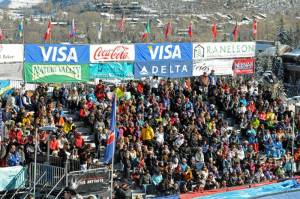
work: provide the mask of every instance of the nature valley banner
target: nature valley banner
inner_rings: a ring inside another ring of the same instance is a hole
[[[31,82],[35,83],[39,82],[48,83],[62,83],[83,82],[87,82],[89,79],[89,69],[88,64],[72,64],[74,65],[68,64],[35,64],[25,63],[24,65],[25,77],[25,81],[27,82]]]

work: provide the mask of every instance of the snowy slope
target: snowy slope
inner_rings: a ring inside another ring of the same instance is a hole
[[[0,4],[1,7],[13,9],[28,8],[29,8],[40,3],[44,2],[46,0],[0,0],[1,3]]]

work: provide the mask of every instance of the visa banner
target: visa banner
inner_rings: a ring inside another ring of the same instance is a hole
[[[192,50],[193,46],[192,43],[159,43],[155,44],[135,44],[135,62],[154,61],[191,61],[192,59]]]
[[[90,63],[89,68],[90,79],[94,79],[98,78],[103,79],[133,79],[134,77],[134,67],[132,63],[122,62],[108,62],[106,63],[91,64]]]
[[[166,77],[175,78],[184,77],[188,77],[192,76],[193,65],[192,61],[171,61],[173,62],[167,61],[151,61],[149,62],[136,62],[134,68],[134,74],[135,78],[139,78],[153,76]]]
[[[252,74],[254,73],[255,63],[255,59],[253,58],[250,58],[246,59],[235,59],[233,64],[234,72],[235,74],[240,75],[248,74]]]
[[[27,44],[29,45],[25,45],[25,62],[27,63],[50,64],[88,64],[89,62],[89,55],[90,57],[89,49],[90,51],[89,45],[72,45],[50,44],[40,45],[36,44]]]

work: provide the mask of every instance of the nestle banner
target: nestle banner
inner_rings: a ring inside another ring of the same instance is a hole
[[[90,62],[93,63],[108,61],[134,61],[135,58],[134,45],[128,44],[104,44],[100,45],[91,45],[90,48]]]
[[[134,77],[134,72],[133,74],[134,69],[132,68],[134,68],[132,63],[122,62],[107,62],[105,63],[91,64],[89,65],[89,69],[90,79],[94,79],[98,78],[103,79],[133,79]]]
[[[255,49],[256,45],[255,42],[213,42],[209,43],[193,43],[193,59],[195,60],[199,59],[216,58],[232,58],[251,57],[255,57]]]
[[[81,64],[74,65],[66,64],[55,64],[57,65],[51,64],[33,64],[25,63],[24,65],[25,77],[25,81],[28,82],[37,83],[41,82],[44,83],[62,83],[83,82],[87,82],[89,79],[89,72],[88,65],[86,64],[79,65]]]
[[[25,45],[25,61],[26,63],[51,64],[88,64],[89,62],[89,45],[72,45],[50,44],[40,45],[36,44],[27,44],[29,45]]]
[[[136,62],[135,65],[134,70],[134,74],[135,78],[139,78],[153,76],[167,77],[174,78],[184,77],[188,77],[192,76],[192,71],[193,67],[192,65],[192,61],[171,61],[173,62],[167,61],[150,61],[146,62]]]
[[[8,63],[19,62],[23,62],[24,60],[24,45],[20,44],[0,44],[0,63]]]
[[[232,75],[233,73],[232,67],[233,65],[234,59],[207,59],[209,60],[204,59],[202,60],[194,60],[193,65],[193,76],[199,76],[203,74],[205,72],[210,73],[212,69],[213,70],[214,70],[216,75]]]
[[[253,58],[249,58],[247,59],[238,59],[234,60],[233,66],[234,72],[235,74],[239,75],[248,74],[252,74],[254,73],[255,63],[255,59]]]
[[[154,61],[191,61],[192,59],[192,43],[159,43],[157,44],[136,44],[135,47],[135,61],[137,62]]]

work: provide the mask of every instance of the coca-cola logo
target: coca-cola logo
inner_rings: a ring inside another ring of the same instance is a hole
[[[96,60],[125,60],[129,58],[128,56],[129,52],[129,47],[121,45],[115,47],[114,48],[106,49],[102,46],[98,47],[95,51],[93,58]]]

